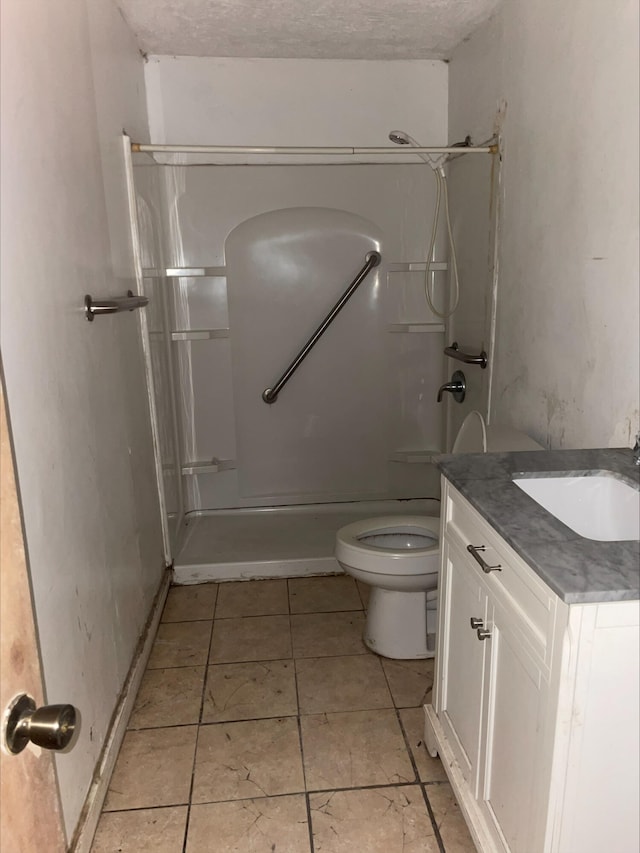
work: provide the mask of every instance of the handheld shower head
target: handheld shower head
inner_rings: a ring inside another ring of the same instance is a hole
[[[401,130],[394,130],[389,133],[388,139],[392,142],[399,145],[407,145],[413,147],[421,147],[421,144],[407,133]],[[433,162],[428,157],[421,153],[417,153],[417,156],[433,168]]]
[[[390,132],[388,137],[390,141],[396,144],[403,145],[410,145],[411,143],[407,134],[404,131],[394,130]]]

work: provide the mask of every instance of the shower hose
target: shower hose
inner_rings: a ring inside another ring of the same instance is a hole
[[[441,162],[430,161],[436,181],[436,197],[430,245],[428,250],[424,286],[426,301],[433,314],[440,318],[449,318],[455,311],[459,302],[459,278],[456,251],[450,216],[447,182],[446,176]],[[441,200],[444,195],[445,216],[450,253],[452,275],[451,278],[453,295],[449,297],[449,306],[442,312],[435,307],[430,285],[431,275],[431,270],[439,220]]]

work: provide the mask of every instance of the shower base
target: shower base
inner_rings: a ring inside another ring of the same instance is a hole
[[[174,582],[178,584],[195,584],[200,582],[282,577],[295,577],[342,573],[342,569],[333,556],[336,532],[340,527],[357,520],[384,515],[402,515],[413,514],[435,516],[439,514],[439,501],[432,499],[321,504],[203,512],[190,514],[186,520],[180,549],[174,563]]]

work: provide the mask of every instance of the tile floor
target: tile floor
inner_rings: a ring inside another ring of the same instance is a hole
[[[432,661],[390,661],[371,654],[361,642],[367,591],[345,576],[172,587],[109,790],[91,853],[319,853],[471,853],[475,850],[439,760],[430,758],[423,745],[423,700],[432,683]]]

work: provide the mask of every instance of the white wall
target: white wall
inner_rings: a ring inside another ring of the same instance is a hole
[[[388,134],[391,129],[404,129],[427,146],[446,143],[448,67],[440,61],[292,60],[178,57],[153,56],[146,65],[150,135],[153,142],[200,144],[273,145],[390,145]]]
[[[106,317],[89,324],[82,314],[83,295],[120,295],[133,283],[123,190],[124,180],[119,148],[123,126],[138,137],[146,133],[142,60],[112,0],[63,0],[53,5],[32,0],[5,0],[2,24],[2,354],[14,437],[46,691],[48,702],[72,702],[81,713],[81,737],[72,752],[56,757],[67,835],[72,836],[122,684],[162,575],[162,546],[143,371],[135,313]]]
[[[506,111],[503,128],[504,161],[496,357],[492,407],[492,419],[520,427],[550,447],[629,446],[638,427],[638,40],[638,9],[635,0],[607,4],[592,0],[558,6],[554,0],[509,0],[494,17],[454,53],[450,67],[450,138],[469,132],[478,140],[492,134],[499,105]]]

